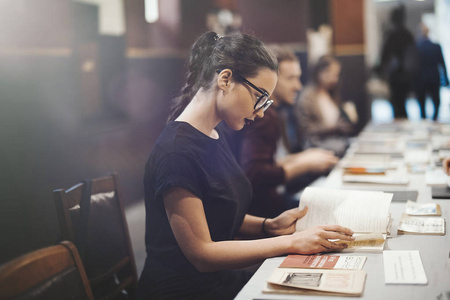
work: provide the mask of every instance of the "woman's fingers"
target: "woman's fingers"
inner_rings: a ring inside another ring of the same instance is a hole
[[[339,244],[332,242],[326,239],[324,239],[321,244],[321,245],[325,250],[323,251],[328,251],[339,250],[347,248],[347,244],[343,243]]]
[[[341,233],[350,236],[351,236],[355,233],[350,229],[339,225],[325,225],[321,226],[324,230],[329,231]]]
[[[328,240],[330,239],[335,240],[339,239],[342,240],[350,241],[354,241],[354,238],[351,236],[337,232],[329,231],[325,231],[324,235],[323,237]]]

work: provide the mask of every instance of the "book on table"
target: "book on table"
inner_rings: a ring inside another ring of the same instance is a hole
[[[386,237],[390,232],[391,220],[389,210],[393,194],[380,191],[371,191],[343,190],[311,187],[307,187],[303,192],[301,196],[299,207],[301,210],[308,205],[308,211],[306,215],[297,221],[296,230],[300,231],[317,226],[337,224],[351,229],[354,233],[355,241],[351,242],[347,241],[333,241],[339,243],[345,243],[349,246],[343,252],[370,251],[382,251],[385,243]]]
[[[411,216],[406,214],[402,214],[398,227],[398,234],[413,234],[436,235],[445,235],[446,231],[446,224],[445,219],[441,217],[419,216]]]

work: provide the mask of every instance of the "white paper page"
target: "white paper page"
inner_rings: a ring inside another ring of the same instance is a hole
[[[426,163],[430,161],[431,152],[427,149],[428,150],[411,150],[405,151],[404,156],[404,161],[409,164]]]
[[[365,191],[343,190],[307,187],[302,194],[299,208],[302,209],[308,205],[308,211],[306,215],[297,222],[297,231],[321,225],[332,224],[337,224],[349,228],[355,232],[365,233],[376,232],[386,233],[387,229],[387,218],[391,201],[393,194],[374,191]]]
[[[405,176],[394,176],[372,175],[344,175],[343,177],[343,181],[345,182],[358,183],[365,183],[386,184],[401,185],[405,185],[409,183],[409,179]]]
[[[438,156],[440,159],[444,159],[450,156],[450,150],[439,150],[438,155]]]
[[[383,251],[384,271],[386,284],[427,284],[427,280],[420,256],[419,251],[415,250],[409,251],[390,251]]]
[[[353,156],[343,158],[341,162],[343,164],[356,164],[361,165],[378,163],[379,164],[391,165],[393,163],[390,156],[388,155],[377,155],[357,154],[351,155]]]
[[[361,270],[367,258],[368,257],[362,256],[340,256],[339,259],[334,268],[337,269],[350,269]]]

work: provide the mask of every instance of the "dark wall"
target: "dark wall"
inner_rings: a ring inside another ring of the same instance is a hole
[[[77,3],[71,0],[0,0],[0,169],[0,263],[29,251],[55,243],[59,233],[52,192],[56,188],[68,188],[83,179],[100,176],[117,171],[125,206],[143,198],[143,176],[146,159],[155,140],[165,125],[170,103],[182,84],[186,52],[196,37],[206,30],[205,16],[218,3],[234,10],[243,16],[243,32],[253,33],[269,43],[306,43],[306,29],[311,25],[309,0],[255,0],[237,1],[189,0],[170,0],[160,1],[163,12],[159,23],[149,24],[144,21],[143,0],[125,0],[127,32],[125,36],[101,36],[95,29],[98,23],[95,6]],[[364,59],[360,56],[350,62],[350,57],[342,57],[344,73],[359,72],[359,64]],[[355,89],[353,81],[343,81],[351,99],[359,98],[360,88]],[[306,71],[306,52],[297,52]]]
[[[69,178],[80,178],[79,168],[74,168],[76,162],[68,159],[73,149],[69,137],[74,134],[73,129],[78,121],[68,112],[76,110],[76,96],[73,82],[72,59],[64,57],[9,57],[0,61],[1,121],[0,131],[1,141],[1,185],[0,234],[2,238],[1,261],[50,242],[47,233],[56,238],[56,225],[51,192],[58,184],[67,183]]]
[[[83,179],[100,176],[117,171],[125,206],[143,198],[143,183],[144,165],[154,142],[165,124],[170,100],[178,89],[183,72],[184,59],[175,57],[155,57],[139,58],[126,56],[126,46],[127,40],[125,36],[100,36],[97,31],[96,11],[96,7],[67,1],[38,0],[29,2],[31,6],[23,6],[26,1],[8,2],[9,13],[17,13],[14,18],[0,19],[0,28],[11,28],[7,42],[0,50],[0,168],[0,263],[32,250],[54,244],[59,236],[58,224],[51,191],[58,188],[68,188]]]
[[[247,0],[245,1],[238,1],[238,5],[237,12],[241,14],[243,18],[243,31],[254,35],[261,38],[266,42],[271,43],[306,43],[306,30],[309,26],[310,22],[310,17],[309,1],[305,0],[296,1],[290,0],[272,1],[274,0]]]

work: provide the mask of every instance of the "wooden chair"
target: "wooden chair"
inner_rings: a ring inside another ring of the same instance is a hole
[[[116,174],[92,180],[89,215],[86,242],[83,253],[80,253],[95,299],[134,299],[137,282],[137,275],[136,266],[123,206],[120,197]],[[80,249],[76,242],[80,226],[80,204],[86,183],[80,183],[67,190],[59,189],[53,192],[63,239],[71,241]]]
[[[80,300],[94,300],[93,295],[88,282],[85,271],[76,248],[72,243],[65,241],[58,245],[40,249],[24,255],[9,262],[0,267],[0,300],[51,300],[69,299]]]

